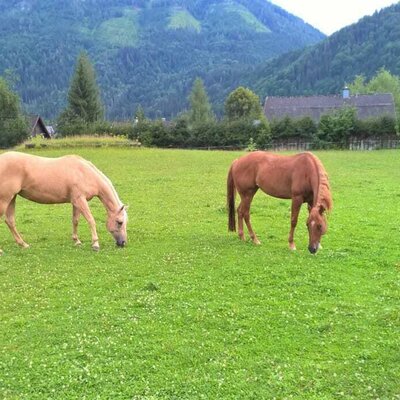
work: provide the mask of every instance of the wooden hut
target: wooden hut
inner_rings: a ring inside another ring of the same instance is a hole
[[[50,139],[52,136],[44,122],[42,118],[38,115],[30,115],[28,119],[29,119],[30,127],[30,133],[31,137],[35,137],[39,135],[43,136],[45,138]]]

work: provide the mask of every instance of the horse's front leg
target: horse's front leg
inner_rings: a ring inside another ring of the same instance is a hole
[[[14,196],[14,197],[11,201],[7,207],[5,215],[5,221],[13,236],[15,240],[18,245],[24,248],[28,248],[29,246],[22,238],[16,228],[15,215],[15,206],[16,196]]]
[[[302,196],[296,196],[292,198],[291,213],[291,227],[288,240],[289,242],[289,248],[292,250],[296,250],[296,246],[294,242],[294,232],[297,225],[298,217],[303,200]]]
[[[77,246],[81,245],[81,242],[78,237],[78,226],[80,214],[81,214],[78,208],[73,205],[72,225],[73,228],[72,239]]]
[[[87,200],[83,197],[80,197],[75,200],[74,200],[72,204],[84,217],[87,221],[89,225],[91,231],[92,241],[92,246],[93,250],[98,251],[100,247],[99,244],[98,237],[96,229],[96,224],[93,216],[90,210]]]

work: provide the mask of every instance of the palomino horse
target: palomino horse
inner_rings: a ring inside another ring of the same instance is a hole
[[[279,198],[292,200],[291,213],[291,227],[289,235],[289,248],[295,251],[294,234],[301,205],[307,202],[309,213],[307,224],[309,235],[309,251],[314,254],[320,246],[321,236],[327,231],[327,225],[324,213],[332,208],[332,201],[327,174],[320,160],[310,152],[306,152],[290,156],[279,155],[260,151],[256,151],[235,160],[230,167],[227,180],[227,201],[229,212],[229,231],[236,231],[235,210],[235,189],[240,194],[241,201],[237,210],[238,214],[238,232],[240,239],[244,240],[243,219],[245,220],[250,236],[255,244],[261,244],[252,228],[250,221],[250,207],[253,197],[259,188],[269,195]]]
[[[125,207],[121,202],[110,180],[90,162],[78,156],[66,156],[58,158],[46,158],[15,152],[8,152],[0,155],[0,219],[5,213],[5,220],[16,242],[22,247],[29,247],[22,238],[16,229],[15,220],[15,203],[17,194],[34,202],[45,204],[71,203],[73,207],[72,225],[73,229],[72,239],[77,245],[81,244],[77,234],[78,222],[81,213],[89,223],[92,239],[92,248],[97,251],[99,247],[95,221],[89,208],[88,201],[97,195],[107,210],[107,228],[114,238],[118,246],[123,247],[127,241],[127,234],[126,230],[127,216]]]

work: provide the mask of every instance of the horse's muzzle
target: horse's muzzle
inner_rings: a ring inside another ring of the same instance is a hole
[[[318,248],[318,246],[314,247],[315,246],[309,246],[308,249],[309,250],[311,254],[315,254],[317,252]]]
[[[117,246],[120,247],[124,247],[126,243],[124,240],[120,240],[122,241],[116,241]]]

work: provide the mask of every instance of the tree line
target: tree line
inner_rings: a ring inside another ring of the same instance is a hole
[[[67,105],[57,119],[57,131],[59,136],[84,135],[121,135],[140,141],[144,146],[195,148],[220,147],[234,148],[265,149],[275,140],[301,139],[310,142],[314,148],[326,148],[331,147],[346,148],[350,138],[358,137],[363,138],[395,135],[398,131],[396,120],[392,117],[387,115],[366,120],[358,120],[356,108],[346,107],[321,117],[320,122],[315,122],[309,117],[294,119],[287,117],[280,119],[268,121],[265,116],[258,96],[248,88],[239,87],[231,92],[224,102],[224,117],[218,120],[213,112],[202,80],[198,77],[194,82],[189,97],[190,108],[169,122],[162,119],[152,120],[146,117],[142,107],[138,106],[129,121],[115,122],[104,120],[105,113],[96,79],[96,73],[86,53],[82,52],[78,58],[68,93]],[[28,135],[27,125],[22,115],[19,98],[11,89],[5,78],[0,78],[0,147],[11,147],[26,139]],[[400,80],[382,68],[369,83],[360,75],[349,87],[359,93],[367,93],[392,90],[398,110],[400,101]]]

